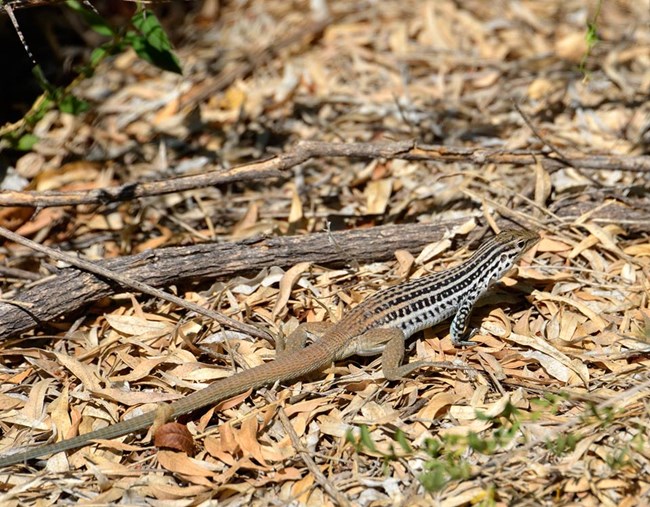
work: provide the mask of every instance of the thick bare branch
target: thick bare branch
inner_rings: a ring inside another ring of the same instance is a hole
[[[460,222],[447,222],[443,224],[385,226],[376,228],[332,233],[321,233],[302,236],[269,238],[254,242],[216,243],[166,248],[99,262],[95,264],[133,280],[144,281],[154,287],[222,278],[257,272],[261,269],[273,266],[288,266],[304,261],[335,266],[347,263],[385,260],[392,257],[396,249],[418,250],[428,243],[441,238],[447,228],[457,226]],[[15,294],[7,293],[0,305],[0,338],[7,338],[76,311],[93,302],[122,290],[118,285],[91,273],[65,267],[60,273],[30,285]]]

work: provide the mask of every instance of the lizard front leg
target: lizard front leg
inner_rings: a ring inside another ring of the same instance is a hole
[[[455,315],[451,323],[450,332],[453,345],[457,347],[462,346],[473,346],[478,344],[470,339],[478,332],[477,327],[468,331],[469,319],[473,308],[477,300],[477,297],[469,297],[461,302]]]

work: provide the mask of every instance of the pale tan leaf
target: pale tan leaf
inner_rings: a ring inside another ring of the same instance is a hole
[[[291,485],[291,489],[290,493],[293,499],[294,497],[299,505],[307,505],[313,485],[315,480],[312,474],[306,474],[303,478],[297,481]]]
[[[603,228],[591,222],[588,222],[582,225],[594,236],[598,239],[600,243],[611,251],[615,252],[620,255],[624,255],[622,251],[618,246],[616,238],[613,234],[621,234],[625,232],[618,226],[607,226]]]
[[[202,477],[211,478],[215,477],[214,467],[206,462],[193,459],[181,452],[165,451],[158,451],[157,456],[158,462],[167,470],[187,476],[194,477]]]
[[[59,362],[79,379],[87,391],[92,392],[98,392],[102,390],[102,387],[99,380],[96,376],[96,369],[77,360],[65,354],[55,352],[54,354]]]
[[[239,239],[250,236],[251,232],[258,222],[259,216],[259,206],[255,202],[251,202],[244,217],[232,228],[231,234],[234,239]]]
[[[38,420],[42,419],[44,412],[44,402],[47,391],[54,381],[53,379],[46,379],[39,381],[31,388],[28,399],[21,411],[24,416],[34,420]]]
[[[564,296],[554,295],[547,292],[537,291],[533,291],[532,295],[539,301],[547,300],[562,303],[573,307],[586,316],[599,331],[604,331],[608,324],[605,320],[588,307],[588,306],[581,302]]]
[[[23,401],[10,396],[4,394],[0,394],[0,414],[5,413],[10,410],[23,406]]]
[[[72,426],[72,423],[69,412],[68,397],[69,390],[67,384],[62,391],[60,396],[50,404],[52,422],[57,429],[59,439],[68,438],[75,435],[70,435],[70,430]]]
[[[534,336],[526,336],[515,333],[511,333],[507,339],[525,347],[530,348],[542,353],[549,358],[542,366],[550,366],[550,360],[556,361],[559,365],[555,365],[549,373],[561,374],[566,371],[560,365],[570,370],[575,373],[580,380],[587,386],[590,377],[588,367],[581,360],[573,360],[555,348],[542,338]],[[484,323],[484,327],[489,329],[491,323]],[[558,380],[569,381],[564,376]]]
[[[391,407],[384,404],[379,404],[373,401],[369,401],[360,408],[363,416],[369,424],[377,424],[396,423],[399,419],[398,412]]]
[[[581,242],[572,249],[568,256],[569,260],[575,258],[584,253],[594,246],[598,244],[599,240],[595,236],[591,235],[582,240]]]
[[[193,497],[198,497],[211,490],[205,486],[195,485],[190,485],[182,484],[182,485],[163,483],[156,483],[152,481],[148,486],[148,490],[153,494],[156,499],[164,501],[183,500]]]
[[[288,220],[289,224],[297,222],[303,218],[303,209],[301,199],[296,187],[293,185],[292,192],[291,207],[289,213]]]
[[[384,178],[386,179],[372,180],[367,183],[365,192],[367,201],[366,205],[368,214],[375,214],[380,215],[385,213],[392,191],[392,187],[393,183],[391,178]]]
[[[222,96],[219,102],[219,106],[223,109],[238,112],[241,108],[246,100],[246,94],[240,83],[236,83],[229,87]]]
[[[295,414],[305,413],[312,414],[320,412],[318,411],[331,410],[333,407],[333,405],[325,404],[322,399],[317,398],[315,399],[309,399],[288,405],[284,409],[288,417],[291,417]]]
[[[562,59],[576,63],[580,62],[583,57],[587,54],[588,48],[585,34],[578,31],[572,31],[561,37],[555,42],[555,51]]]
[[[442,499],[438,505],[441,507],[458,507],[466,505],[475,505],[480,504],[484,501],[489,504],[490,500],[489,493],[486,492],[486,488],[481,486],[479,487],[472,487],[454,494]]]
[[[340,438],[344,437],[350,429],[353,429],[353,427],[342,421],[339,417],[335,417],[327,415],[322,415],[317,418],[319,427],[322,433],[331,436]]]
[[[450,239],[443,239],[443,240],[427,245],[418,256],[415,261],[417,265],[423,264],[436,257],[450,248],[452,243]]]
[[[441,392],[434,395],[431,399],[418,413],[418,418],[431,420],[435,419],[443,409],[452,405],[462,398],[461,395],[450,392]]]
[[[529,97],[534,100],[538,100],[544,97],[549,95],[557,86],[554,82],[548,79],[544,78],[535,78],[529,85],[527,91]]]
[[[283,310],[290,297],[293,287],[303,273],[311,266],[311,262],[301,262],[288,270],[283,276],[280,282],[280,290],[274,307],[272,313],[273,318],[275,319],[279,313]]]
[[[260,444],[257,437],[258,428],[258,424],[255,417],[246,417],[242,423],[240,431],[234,431],[234,435],[237,442],[244,453],[257,461],[263,466],[267,466],[267,464],[262,453]]]
[[[571,383],[572,373],[571,375],[572,370],[554,358],[541,352],[535,351],[522,351],[520,353],[523,357],[537,361],[551,376],[565,383]]]
[[[650,243],[643,243],[634,245],[627,247],[623,250],[625,254],[632,256],[650,256]]]
[[[536,204],[542,208],[546,208],[546,203],[552,191],[552,185],[550,176],[539,161],[535,166],[535,192],[534,197]]]
[[[413,265],[415,260],[412,254],[405,250],[395,250],[395,256],[399,264],[398,276],[403,277],[407,276],[411,269]]]
[[[155,358],[149,358],[139,361],[136,367],[131,369],[131,370],[128,374],[124,375],[115,376],[110,379],[114,382],[131,382],[139,380],[150,374],[158,365],[172,362],[169,357],[157,357]]]
[[[562,241],[551,238],[551,237],[546,236],[541,239],[536,248],[538,252],[561,252],[571,250],[571,246],[566,243]]]
[[[106,315],[106,319],[110,326],[117,331],[126,335],[135,336],[152,336],[150,337],[162,336],[172,330],[173,326],[169,323],[157,321],[153,321],[134,316],[118,315]]]

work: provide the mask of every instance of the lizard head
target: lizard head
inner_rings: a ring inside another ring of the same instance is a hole
[[[537,232],[528,230],[504,230],[483,244],[476,252],[473,257],[475,263],[478,268],[477,275],[481,277],[486,287],[490,285],[507,273],[528,250],[540,240],[540,238]]]
[[[516,229],[506,230],[499,233],[494,239],[495,243],[497,243],[499,249],[505,251],[510,250],[519,252],[515,259],[515,261],[533,246],[541,239],[538,233],[534,230]]]

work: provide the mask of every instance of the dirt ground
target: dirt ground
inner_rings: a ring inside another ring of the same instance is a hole
[[[142,432],[0,471],[1,506],[96,505],[411,505],[650,505],[650,156],[650,1],[310,1],[210,1],[179,12],[170,7],[161,18],[172,34],[183,75],[164,72],[128,51],[103,61],[93,76],[77,81],[72,92],[92,107],[76,117],[52,109],[30,129],[39,141],[12,164],[0,195],[0,225],[39,243],[84,257],[270,334],[261,339],[171,303],[78,270],[12,241],[0,245],[0,385],[0,451],[74,436],[153,409],[230,375],[273,359],[276,340],[303,322],[333,321],[379,289],[460,263],[487,237],[504,228],[537,229],[542,239],[472,312],[472,324],[480,328],[475,348],[454,347],[446,322],[411,338],[405,361],[445,361],[466,369],[422,368],[401,381],[385,381],[378,357],[352,357],[310,377],[245,393],[180,418],[180,446],[158,450]]]

